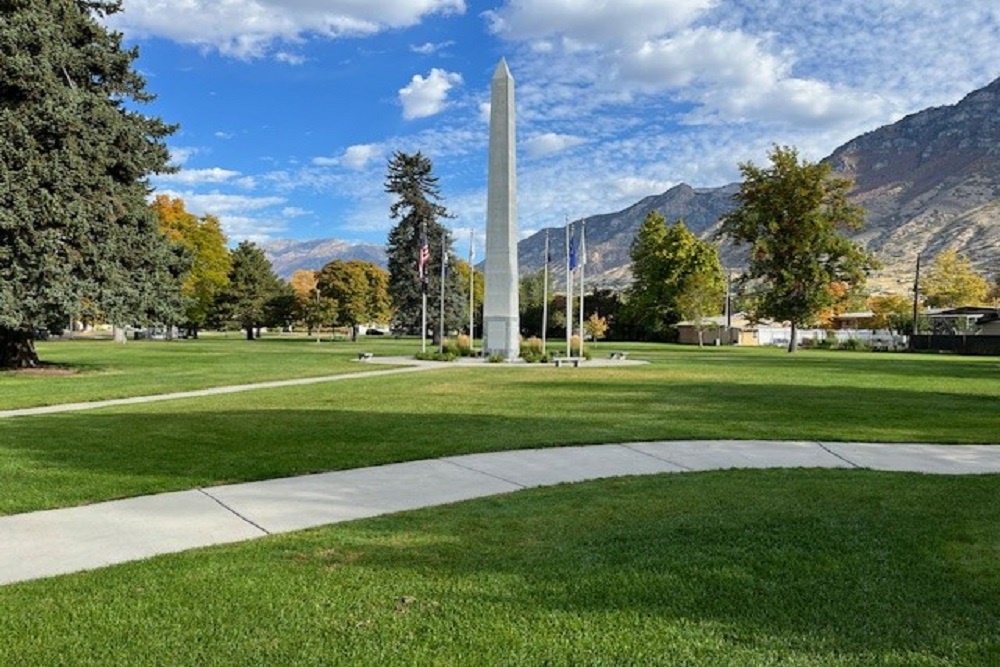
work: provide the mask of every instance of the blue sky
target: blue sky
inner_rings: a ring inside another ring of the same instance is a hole
[[[739,161],[763,162],[772,143],[795,145],[808,159],[820,159],[849,138],[930,106],[955,103],[965,94],[1000,77],[1000,9],[995,0],[847,0],[823,2],[812,0],[124,0],[124,11],[109,22],[141,49],[137,65],[158,100],[145,109],[181,126],[169,143],[179,173],[153,179],[157,192],[184,199],[190,211],[219,216],[231,241],[322,238],[383,243],[390,225],[388,197],[382,191],[387,161],[393,151],[423,152],[431,158],[461,251],[472,228],[481,239],[484,230],[489,79],[500,56],[506,57],[517,84],[519,223],[522,236],[578,217],[614,211],[682,182],[706,188],[738,180]]]

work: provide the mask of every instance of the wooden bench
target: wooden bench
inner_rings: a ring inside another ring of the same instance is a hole
[[[628,352],[611,352],[608,357],[613,360],[627,360],[628,356]]]
[[[581,363],[581,358],[577,357],[559,357],[554,360],[554,365],[558,368],[565,364],[570,364],[574,367],[579,367],[580,361]]]
[[[358,360],[361,361],[366,361],[370,360],[373,356],[373,353],[369,352],[362,352],[358,354]]]

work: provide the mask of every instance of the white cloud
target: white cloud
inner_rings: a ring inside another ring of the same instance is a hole
[[[399,90],[399,98],[403,108],[403,117],[408,120],[432,116],[442,111],[446,105],[448,93],[452,87],[462,83],[462,78],[460,74],[450,72],[434,67],[426,78],[420,75],[414,75],[409,85]]]
[[[586,143],[586,139],[576,136],[549,132],[531,137],[524,142],[524,147],[529,157],[541,157],[559,153],[582,144]]]
[[[621,42],[659,35],[686,26],[715,5],[717,0],[599,0],[509,0],[502,8],[485,13],[491,31],[505,38],[518,41],[545,40],[552,37],[560,36],[575,44],[604,44],[608,42]]]
[[[419,45],[411,45],[410,50],[415,53],[422,55],[432,55],[454,45],[454,41],[449,40],[441,43],[435,43],[429,42]]]
[[[834,125],[848,121],[884,117],[887,103],[881,96],[851,90],[844,86],[835,87],[823,81],[798,78],[791,75],[795,63],[789,57],[781,58],[769,52],[761,39],[739,32],[730,32],[707,28],[681,31],[676,37],[645,42],[637,51],[620,58],[619,74],[626,83],[636,83],[651,91],[674,90],[678,99],[699,103],[699,108],[688,116],[688,122],[744,122],[750,120],[769,122],[787,122],[817,125]]]
[[[157,181],[168,183],[174,183],[184,185],[193,185],[209,183],[221,183],[235,180],[241,176],[241,172],[219,168],[208,168],[206,169],[183,169],[177,173],[160,175],[156,177]]]
[[[281,51],[275,54],[274,58],[279,62],[294,66],[298,66],[304,64],[308,59],[302,55]]]
[[[201,149],[197,147],[190,147],[170,146],[169,148],[171,164],[175,166],[183,166],[188,160],[201,151]]]
[[[373,160],[381,157],[382,151],[380,146],[373,144],[361,144],[348,147],[340,159],[341,164],[349,169],[358,170],[362,170]]]
[[[295,43],[313,35],[328,38],[372,35],[385,30],[416,25],[425,17],[436,14],[463,14],[466,8],[464,0],[385,0],[371,1],[349,0],[216,0],[125,0],[123,13],[112,16],[109,23],[135,37],[152,36],[215,49],[227,55],[243,58],[261,57],[269,53],[277,42]]]

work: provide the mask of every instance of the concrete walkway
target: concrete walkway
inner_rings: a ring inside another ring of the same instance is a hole
[[[147,496],[86,506],[0,517],[0,585],[101,567],[204,546],[234,542],[311,527],[510,492],[528,488],[607,477],[735,468],[853,468],[945,474],[1000,473],[1000,445],[941,445],[744,441],[680,441],[540,449],[468,455]]]
[[[452,362],[422,361],[409,357],[393,356],[371,358],[359,363],[397,366],[393,368],[333,375],[232,385],[160,394],[35,407],[0,410],[0,419],[18,417],[90,410],[104,408],[246,392],[258,390],[317,384],[439,369],[474,366],[481,368],[501,368],[514,366],[520,368],[551,368],[551,364],[529,364],[516,362],[507,364],[489,364],[486,360],[475,358],[462,358]],[[589,368],[629,365],[641,365],[647,362],[630,360],[595,359],[583,362],[581,368]]]

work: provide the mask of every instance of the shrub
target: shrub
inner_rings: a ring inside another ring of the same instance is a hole
[[[469,335],[462,334],[457,337],[456,343],[460,356],[473,356],[473,349],[472,340]]]
[[[542,355],[542,340],[536,337],[532,337],[527,339],[522,340],[520,344],[520,357],[530,363],[541,361]]]
[[[488,363],[501,363],[505,361],[505,356],[495,353],[488,356]]]
[[[851,338],[840,345],[841,349],[852,351],[858,351],[871,350],[870,345],[861,339]]]
[[[416,353],[415,358],[419,360],[432,361],[443,361],[448,362],[453,361],[458,357],[457,353],[451,352],[446,349],[444,352],[437,350]]]

